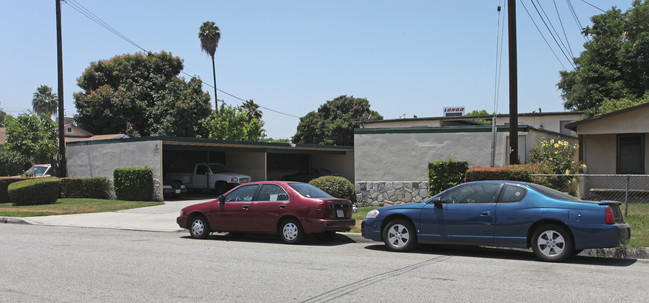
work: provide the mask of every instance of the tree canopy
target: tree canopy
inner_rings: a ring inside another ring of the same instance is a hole
[[[38,115],[45,114],[49,116],[55,115],[58,111],[58,96],[53,92],[51,87],[44,85],[38,87],[36,92],[34,92],[33,97],[32,104],[34,112]]]
[[[609,103],[616,103],[618,99],[627,104],[629,100],[637,100],[643,98],[649,89],[649,21],[649,3],[645,1],[635,0],[630,9],[624,12],[614,7],[604,13],[591,18],[593,25],[585,28],[582,33],[590,39],[584,44],[584,51],[574,61],[576,67],[575,71],[560,71],[561,79],[557,85],[561,90],[565,109],[584,111],[587,118],[597,115],[600,106],[607,98]]]
[[[7,116],[7,140],[3,147],[6,152],[15,155],[21,155],[31,164],[52,163],[58,151],[57,142],[56,124],[49,116],[29,114],[21,114],[15,118],[11,116]]]
[[[351,96],[342,95],[321,105],[317,111],[310,112],[305,116],[301,118],[297,127],[297,131],[292,139],[294,143],[338,145],[347,146],[353,146],[354,142],[353,137],[353,132],[354,128],[359,126],[362,121],[373,120],[382,120],[383,118],[380,114],[370,109],[370,104],[368,100],[364,98],[355,98]]]
[[[222,104],[218,112],[214,112],[212,116],[207,119],[204,124],[209,133],[208,138],[217,140],[240,141],[260,141],[265,135],[265,131],[263,128],[264,122],[256,118],[249,120],[246,112],[241,106],[237,107]]]
[[[202,82],[193,76],[188,82],[178,76],[184,67],[181,59],[163,51],[159,53],[140,53],[115,56],[109,60],[93,62],[78,79],[78,85],[84,91],[73,94],[78,113],[75,117],[78,126],[96,134],[124,133],[134,137],[155,135],[157,136],[202,137],[208,135],[203,123],[212,113],[208,94],[202,90]]]

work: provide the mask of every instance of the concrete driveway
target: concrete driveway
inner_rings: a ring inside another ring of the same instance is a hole
[[[154,231],[183,231],[176,223],[176,219],[179,214],[181,209],[189,205],[214,200],[212,199],[198,199],[196,200],[178,200],[166,201],[164,205],[147,207],[109,212],[81,214],[48,216],[20,218],[28,224],[63,226],[103,228],[107,228],[129,230]]]

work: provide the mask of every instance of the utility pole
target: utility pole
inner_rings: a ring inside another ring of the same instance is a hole
[[[58,126],[59,138],[59,177],[67,177],[67,166],[65,154],[64,113],[64,101],[63,78],[62,42],[61,21],[61,17],[60,0],[56,0],[56,16],[57,38],[57,55],[58,77],[58,109],[59,117],[58,121],[59,127]]]
[[[518,100],[517,95],[517,58],[516,25],[516,0],[508,0],[508,29],[509,51],[509,129],[510,145],[509,156],[511,165],[519,164],[518,151],[518,113],[517,104]]]

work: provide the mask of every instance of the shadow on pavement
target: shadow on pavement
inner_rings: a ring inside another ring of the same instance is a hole
[[[182,236],[182,238],[198,241],[208,241],[212,240],[223,241],[248,242],[253,243],[261,243],[272,244],[291,245],[281,242],[279,235],[273,234],[245,233],[212,233],[207,239],[203,240],[191,238],[189,235]],[[333,239],[329,240],[320,240],[314,235],[309,235],[298,245],[302,245],[322,247],[326,247],[342,245],[351,243],[355,243],[355,241],[346,235],[337,233]]]
[[[450,256],[456,256],[473,257],[495,259],[505,259],[536,262],[543,262],[536,258],[530,250],[519,249],[499,248],[472,246],[438,245],[423,245],[419,244],[416,249],[408,253],[428,254],[432,254]],[[637,259],[623,259],[613,258],[593,257],[577,255],[561,263],[590,265],[609,266],[623,267],[630,266],[637,262]],[[369,245],[364,248],[369,250],[384,251],[391,253],[400,254],[402,253],[389,251],[383,244],[379,245]]]

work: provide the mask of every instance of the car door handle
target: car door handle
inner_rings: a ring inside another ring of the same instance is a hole
[[[244,210],[245,209],[248,210],[249,206],[248,205],[244,205],[242,206]]]
[[[278,206],[283,209],[284,208],[286,208],[286,205],[285,204],[282,204]]]
[[[479,214],[482,216],[488,216],[490,215],[490,211],[484,211]]]

